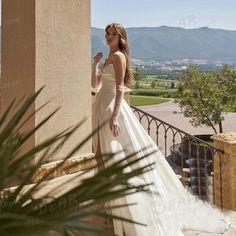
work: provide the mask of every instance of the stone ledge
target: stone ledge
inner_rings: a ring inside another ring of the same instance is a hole
[[[227,143],[232,144],[236,144],[236,132],[225,132],[227,133],[222,133],[216,134],[212,136],[211,135],[211,139]]]
[[[69,174],[57,177],[52,179],[46,180],[41,183],[41,187],[36,191],[32,194],[33,199],[41,198],[44,197],[49,194],[53,194],[55,198],[60,196],[64,193],[68,192],[70,190],[74,187],[78,186],[81,182],[84,179],[92,177],[94,174],[94,170],[90,170],[92,171],[84,172],[79,172],[71,174]],[[14,187],[5,188],[0,194],[1,198],[5,194],[11,193],[15,191],[16,190],[18,186],[12,186]],[[19,194],[19,196],[26,193],[26,191],[30,190],[37,183],[32,183],[24,186]]]
[[[48,180],[56,178],[65,175],[70,174],[88,169],[89,168],[96,166],[96,162],[94,158],[94,153],[90,153],[82,156],[69,158],[69,159],[65,161],[65,163],[50,174],[45,180]],[[47,174],[51,171],[56,168],[56,166],[62,162],[64,160],[59,160],[61,161],[55,161],[41,165],[39,169],[37,171],[35,175],[32,179],[32,183],[34,183],[38,182]]]

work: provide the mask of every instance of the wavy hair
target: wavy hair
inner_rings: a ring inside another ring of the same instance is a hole
[[[120,37],[119,38],[119,46],[118,44],[119,50],[123,52],[126,58],[126,70],[125,74],[124,83],[127,87],[131,86],[133,83],[133,70],[131,67],[130,62],[129,47],[128,42],[127,33],[125,29],[121,24],[117,23],[111,23],[106,26],[105,30],[107,33],[107,31],[110,27],[114,27],[115,30]]]

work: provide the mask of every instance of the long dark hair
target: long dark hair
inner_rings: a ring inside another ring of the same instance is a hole
[[[127,33],[125,29],[121,24],[117,23],[111,23],[106,26],[105,30],[107,33],[107,31],[110,27],[114,27],[117,33],[120,37],[119,38],[119,50],[123,52],[126,58],[126,70],[125,74],[124,83],[127,87],[131,86],[133,82],[133,71],[130,65],[130,59],[128,42]]]

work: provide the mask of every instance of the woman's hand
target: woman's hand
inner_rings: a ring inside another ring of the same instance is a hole
[[[103,53],[101,52],[99,52],[94,56],[93,60],[94,58],[93,64],[98,64],[100,60],[103,56]]]
[[[110,129],[115,137],[119,135],[121,128],[120,130],[120,126],[118,120],[119,119],[111,119],[109,123]]]

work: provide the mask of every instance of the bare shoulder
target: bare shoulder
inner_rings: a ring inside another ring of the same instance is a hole
[[[123,52],[119,51],[115,53],[114,52],[113,59],[113,64],[117,64],[121,65],[126,66],[126,57]]]

